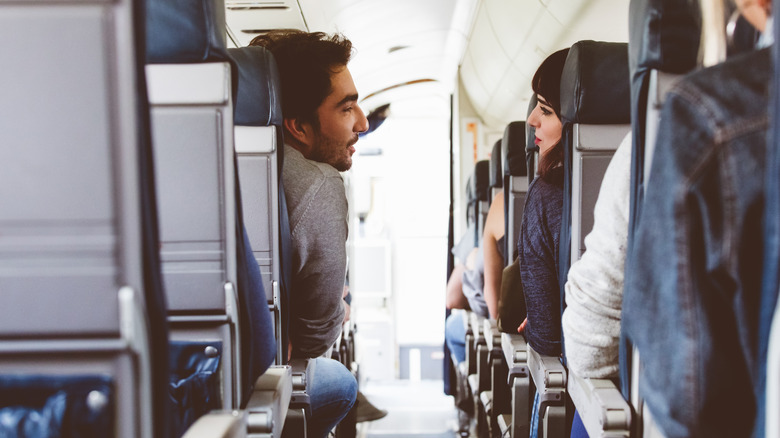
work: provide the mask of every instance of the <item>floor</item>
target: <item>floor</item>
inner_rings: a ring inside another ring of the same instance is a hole
[[[394,438],[398,437],[415,438],[456,438],[457,418],[452,397],[444,394],[441,380],[422,380],[418,381],[402,380],[368,381],[361,384],[361,390],[374,405],[388,411],[388,416],[372,422],[359,423],[357,438]]]

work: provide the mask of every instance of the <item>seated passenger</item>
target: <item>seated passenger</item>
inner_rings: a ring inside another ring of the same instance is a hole
[[[293,249],[289,354],[291,358],[315,358],[315,365],[310,380],[311,419],[307,423],[308,437],[323,438],[344,418],[356,401],[357,383],[350,371],[339,362],[329,358],[329,350],[340,336],[345,316],[344,290],[346,267],[347,212],[348,208],[343,179],[339,172],[350,169],[359,133],[368,130],[368,121],[357,103],[358,94],[347,66],[352,52],[352,43],[342,36],[279,29],[257,37],[250,44],[264,47],[272,52],[279,68],[283,98],[282,105],[285,147],[282,180],[287,201]]]
[[[518,245],[519,262],[528,320],[518,329],[523,331],[530,346],[541,355],[556,356],[561,355],[560,332],[560,292],[558,274],[559,241],[563,202],[563,166],[562,123],[560,117],[560,82],[568,48],[552,53],[538,68],[532,80],[532,87],[539,101],[526,122],[535,129],[535,144],[539,146],[540,161],[539,174],[529,186],[521,227]],[[538,429],[539,394],[536,393],[531,420],[531,436],[536,437]]]
[[[498,193],[491,204],[486,220],[481,247],[472,248],[466,257],[462,253],[456,254],[460,261],[465,257],[466,261],[457,263],[447,284],[447,309],[469,309],[482,317],[495,319],[497,310],[503,263],[503,237],[504,232],[503,193]],[[465,328],[461,313],[453,313],[446,320],[445,339],[450,350],[460,364],[465,361]],[[463,239],[471,239],[471,233],[467,232]],[[458,244],[453,251],[463,246]]]
[[[768,149],[769,109],[773,70],[772,51],[764,49],[737,56],[718,65],[689,74],[670,89],[662,109],[649,183],[626,267],[623,331],[638,350],[642,361],[638,382],[646,405],[662,434],[667,437],[690,436],[724,437],[743,436],[763,436],[765,352],[760,349],[761,287],[764,237],[762,223],[764,207],[766,157]],[[763,32],[771,2],[737,2],[758,10],[764,22],[753,24]]]

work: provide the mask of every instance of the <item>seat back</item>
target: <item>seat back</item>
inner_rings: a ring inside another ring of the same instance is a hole
[[[780,154],[777,147],[780,143],[780,136],[778,132],[780,116],[780,75],[774,74],[772,86],[773,92],[770,102],[770,131],[766,178],[766,209],[764,215],[764,232],[766,239],[764,250],[764,264],[762,286],[761,308],[765,309],[760,316],[759,335],[760,340],[758,362],[763,369],[757,386],[764,389],[763,397],[759,394],[758,415],[765,423],[763,431],[767,437],[780,435],[780,418],[775,414],[780,406],[780,320],[777,304],[780,287],[780,242],[780,160]],[[775,60],[780,56],[780,47],[776,43],[773,48]],[[780,26],[775,26],[774,32],[775,41],[779,41]],[[763,421],[757,421],[757,426],[761,427]],[[780,5],[774,4],[774,11]]]
[[[503,182],[505,209],[504,207],[505,221],[505,243],[506,265],[511,265],[517,256],[517,245],[525,200],[529,186],[526,149],[526,122],[516,121],[508,124],[506,128],[502,140]]]
[[[477,239],[478,245],[481,241],[483,232],[489,207],[489,198],[490,190],[489,181],[490,165],[489,160],[480,160],[475,165],[473,177],[471,180],[472,186],[472,190],[474,194],[474,208],[476,212],[476,225]]]
[[[502,159],[502,140],[496,140],[492,149],[489,164],[489,203],[491,203],[498,192],[502,190],[503,186]]]
[[[701,13],[698,0],[673,1],[663,0],[632,0],[630,4],[629,21],[629,65],[631,80],[632,160],[632,173],[630,220],[629,231],[633,232],[644,193],[656,138],[659,113],[665,95],[677,77],[696,68],[701,30]]]
[[[564,127],[563,131],[565,176],[564,208],[561,232],[561,290],[570,264],[579,259],[585,250],[584,238],[593,227],[593,212],[604,174],[613,154],[623,139],[630,131],[630,94],[628,66],[628,49],[626,44],[589,41],[581,41],[572,46],[566,61],[561,81],[561,110]]]
[[[197,8],[179,1],[154,2],[149,8],[147,16],[147,72],[152,124],[152,133],[160,222],[160,255],[169,311],[172,340],[189,344],[185,349],[194,350],[210,346],[218,351],[218,357],[212,349],[209,361],[218,358],[220,373],[212,374],[214,388],[221,388],[221,393],[206,397],[211,403],[203,409],[235,409],[239,407],[238,390],[240,386],[238,337],[237,254],[236,217],[232,124],[231,68],[224,39],[224,8],[221,2],[202,0]],[[183,380],[192,377],[181,370],[173,370]]]
[[[539,148],[535,143],[535,128],[530,125],[531,124],[526,123],[525,128],[526,141],[525,145],[526,151],[526,157],[527,177],[529,186],[537,174],[538,168],[538,160]],[[538,102],[536,94],[531,95],[527,112],[527,118],[532,113]]]
[[[660,110],[666,93],[676,78],[696,67],[701,33],[701,11],[697,0],[674,1],[654,0],[632,0],[629,9],[629,65],[631,80],[632,158],[631,167],[631,185],[629,219],[629,233],[626,266],[631,264],[633,239],[647,186],[655,143]],[[638,390],[638,373],[639,361],[632,358],[637,355],[625,333],[621,330],[620,367],[621,390],[640,416],[643,410]],[[643,421],[635,421],[638,428]]]
[[[5,305],[0,307],[0,375],[4,404],[40,411],[51,393],[63,390],[72,406],[50,417],[64,429],[50,435],[71,435],[74,422],[88,429],[82,432],[92,436],[167,437],[167,393],[168,365],[166,310],[158,271],[156,212],[147,128],[148,116],[143,69],[143,40],[133,29],[143,29],[143,3],[124,0],[109,3],[89,1],[4,3],[0,8],[0,32],[7,42],[26,34],[28,44],[4,44],[0,50],[5,61],[0,73],[0,126],[4,145],[0,150],[0,286]],[[78,390],[68,391],[75,380]],[[25,389],[14,388],[21,380]]]
[[[285,313],[287,309],[284,288],[282,249],[286,226],[286,236],[289,240],[289,224],[286,217],[286,207],[280,185],[280,168],[283,146],[281,126],[282,120],[279,79],[276,64],[270,52],[260,47],[246,47],[230,50],[231,55],[236,62],[239,76],[235,120],[235,144],[238,161],[242,201],[247,232],[256,261],[260,268],[268,306],[273,313],[277,345],[277,363],[286,363],[287,334]]]

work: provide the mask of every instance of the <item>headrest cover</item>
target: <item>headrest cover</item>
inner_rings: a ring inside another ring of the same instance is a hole
[[[629,8],[629,42],[631,75],[649,69],[657,69],[665,72],[679,74],[685,73],[696,67],[701,33],[701,12],[698,0],[631,0]]]
[[[481,201],[489,201],[489,160],[482,160],[476,163],[473,177],[471,179],[472,190],[477,199]]]
[[[535,129],[531,125],[526,123],[525,128],[526,137],[526,141],[525,145],[527,153],[537,152],[539,149],[535,142]],[[528,118],[537,105],[538,102],[535,94],[533,94],[530,99],[527,114],[527,118]]]
[[[589,124],[630,124],[630,85],[628,65],[628,48],[626,43],[599,42],[593,41],[580,41],[572,46],[568,55],[561,80],[561,100],[562,122]]]
[[[238,87],[235,105],[234,124],[240,126],[282,126],[281,88],[277,65],[270,51],[258,46],[227,49],[236,64],[238,72]]]
[[[191,63],[213,61],[225,61],[229,59],[226,49],[225,6],[223,0],[146,0],[146,60],[147,64],[164,63]]]
[[[503,171],[504,175],[513,176],[527,176],[526,155],[526,123],[521,121],[515,121],[508,124],[505,129],[502,141],[502,151]]]
[[[502,160],[502,140],[499,140],[494,143],[491,154],[490,161],[489,184],[491,188],[499,188],[503,187]]]

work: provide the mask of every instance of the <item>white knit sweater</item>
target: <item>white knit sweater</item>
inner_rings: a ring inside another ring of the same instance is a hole
[[[594,211],[594,227],[585,239],[586,250],[581,259],[571,266],[565,286],[565,297],[567,306],[562,316],[562,326],[569,369],[580,377],[601,378],[616,376],[618,371],[618,349],[628,228],[631,152],[631,138],[629,133],[624,139],[614,155],[605,173]]]

